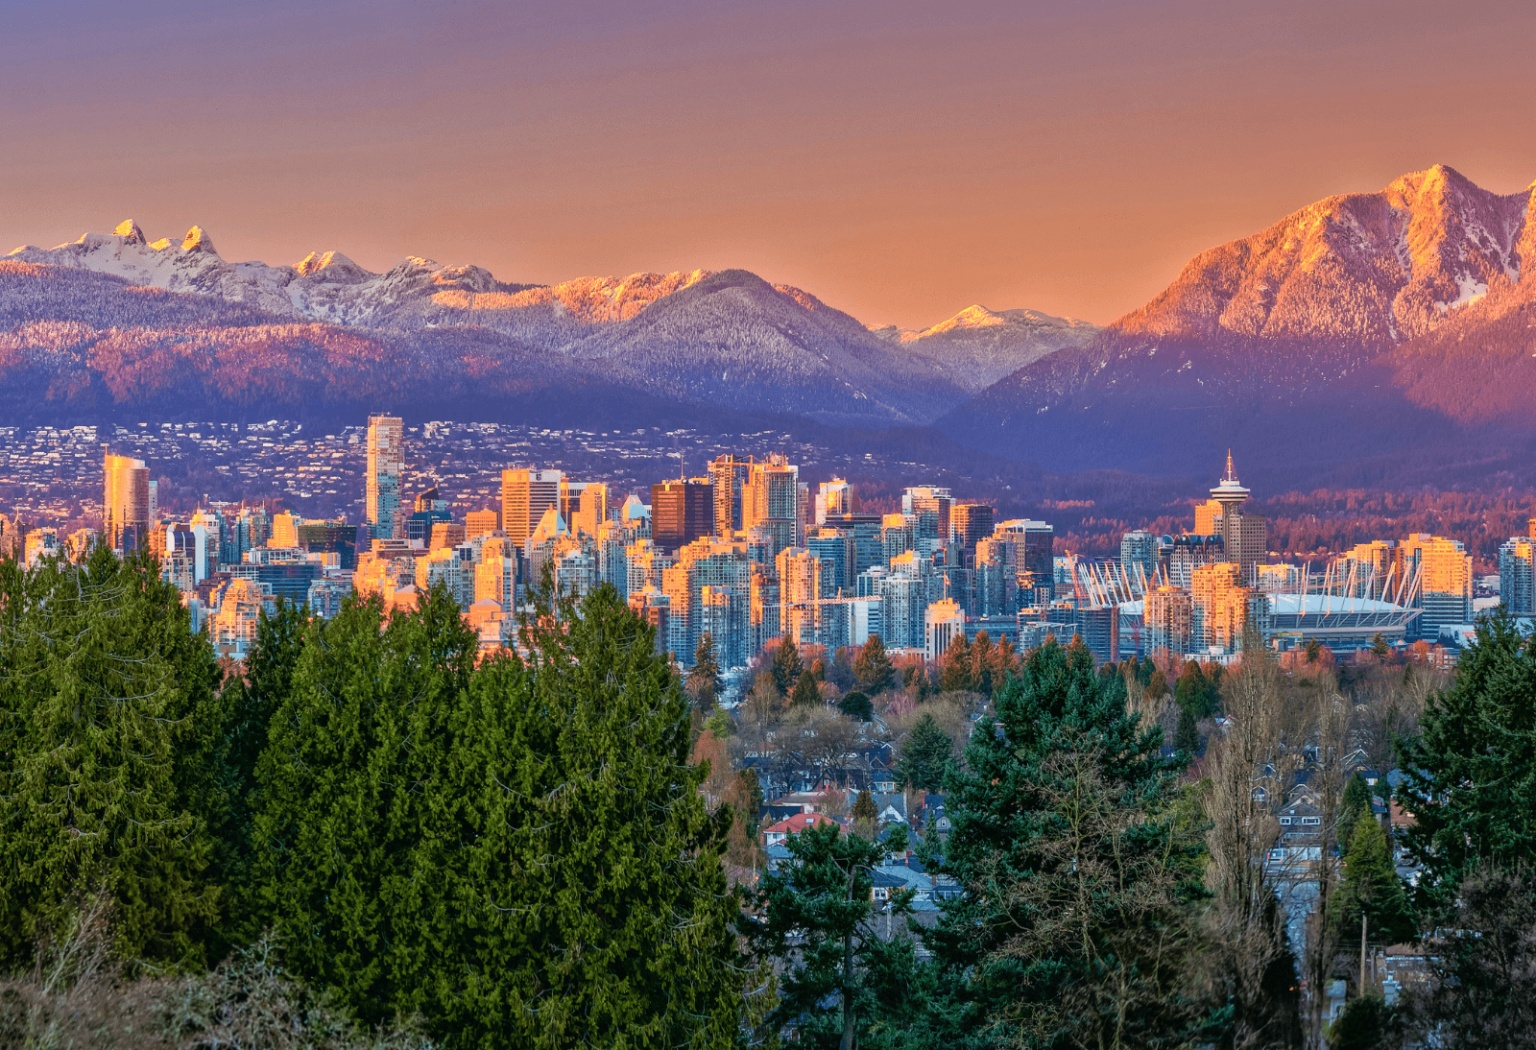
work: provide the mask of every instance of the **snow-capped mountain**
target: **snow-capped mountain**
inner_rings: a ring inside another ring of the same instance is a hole
[[[959,386],[974,394],[1014,371],[1063,348],[1081,346],[1101,331],[1099,326],[1079,319],[1057,317],[1029,309],[994,311],[978,304],[968,307],[947,320],[923,330],[903,330],[890,325],[870,329],[877,335],[900,344],[909,354],[926,359]]]
[[[1466,427],[1492,425],[1493,415],[1476,407],[1484,403],[1510,404],[1510,389],[1536,405],[1536,359],[1517,351],[1520,311],[1536,310],[1536,188],[1504,196],[1483,190],[1450,168],[1439,166],[1399,178],[1379,192],[1337,195],[1300,210],[1261,232],[1200,253],[1152,302],[1118,320],[1081,347],[1063,350],[1016,371],[939,421],[940,428],[978,447],[1007,449],[1071,469],[1194,470],[1231,444],[1247,463],[1304,472],[1345,462],[1413,457],[1439,463],[1448,455],[1475,456],[1476,442]],[[1536,432],[1536,412],[1522,421],[1505,408],[1497,425]],[[1489,339],[1503,349],[1485,353]]]

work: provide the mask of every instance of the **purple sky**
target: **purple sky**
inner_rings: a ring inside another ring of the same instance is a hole
[[[807,289],[865,321],[926,327],[977,301],[994,309],[1029,307],[1106,322],[1152,297],[1197,250],[1256,230],[1328,193],[1379,189],[1398,175],[1443,161],[1496,192],[1516,192],[1536,180],[1536,77],[1531,76],[1536,7],[1527,3],[1116,2],[1036,3],[782,2],[350,3],[347,2],[0,4],[0,144],[0,253],[22,243],[52,245],[133,216],[153,239],[203,224],[225,258],[293,262],[311,250],[339,249],[374,270],[410,254],[486,266],[504,281],[551,282],[582,275],[739,266]]]

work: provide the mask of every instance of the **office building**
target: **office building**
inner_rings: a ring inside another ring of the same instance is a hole
[[[366,497],[365,515],[374,538],[388,538],[393,535],[395,518],[401,506],[404,467],[403,446],[403,420],[397,416],[374,415],[369,417],[367,430]]]
[[[1241,646],[1244,629],[1248,621],[1250,589],[1241,584],[1241,568],[1236,562],[1222,562],[1196,568],[1192,574],[1191,594],[1192,614],[1192,635],[1199,651],[1217,655],[1235,653]]]
[[[468,512],[465,517],[465,534],[467,539],[473,539],[479,536],[495,532],[499,527],[499,513],[494,509],[489,508]]]
[[[714,533],[714,494],[711,486],[704,481],[675,479],[654,484],[651,488],[651,537],[657,548],[667,553],[672,553],[700,538]]]
[[[114,550],[126,553],[149,545],[149,531],[151,527],[149,470],[143,460],[106,454],[104,461],[103,529],[105,542]]]
[[[1397,547],[1403,579],[1418,580],[1416,607],[1423,610],[1415,623],[1419,639],[1437,641],[1442,627],[1472,623],[1472,560],[1461,542],[1427,534],[1413,534],[1404,539]]]
[[[995,509],[989,505],[978,503],[956,503],[950,509],[951,529],[955,543],[968,552],[973,552],[978,541],[991,535],[994,528]]]
[[[814,521],[816,525],[825,525],[828,518],[849,514],[855,512],[853,487],[844,479],[835,478],[829,481],[821,483],[815,500]]]
[[[515,545],[522,547],[549,508],[558,508],[563,474],[558,470],[540,470],[533,468],[515,468],[502,471],[502,501],[501,516],[502,528]]]
[[[1536,539],[1528,537],[1513,537],[1499,548],[1500,607],[1512,615],[1531,616],[1536,610],[1536,604],[1532,603],[1536,596]]]
[[[950,538],[952,495],[948,487],[930,486],[918,486],[905,489],[902,500],[902,511],[913,519],[917,537],[948,542]]]
[[[1158,576],[1159,548],[1157,538],[1146,530],[1131,530],[1123,535],[1120,546],[1120,566],[1124,579],[1136,590],[1140,592],[1156,585]]]
[[[949,647],[955,637],[964,637],[966,617],[962,608],[953,600],[946,598],[929,605],[926,611],[926,635],[924,653],[926,660],[937,660]]]

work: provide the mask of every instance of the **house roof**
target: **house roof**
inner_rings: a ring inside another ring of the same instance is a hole
[[[839,822],[830,816],[813,812],[811,813],[799,813],[778,822],[764,829],[764,833],[773,833],[796,834],[809,827],[824,826],[829,824],[841,826]]]

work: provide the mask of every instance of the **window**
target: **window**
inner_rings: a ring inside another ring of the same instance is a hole
[[[1301,820],[1301,824],[1305,826],[1315,826],[1320,825],[1320,817],[1303,817]]]
[[[1283,816],[1279,818],[1279,822],[1281,825],[1288,826],[1292,824],[1292,818],[1288,816]]]

